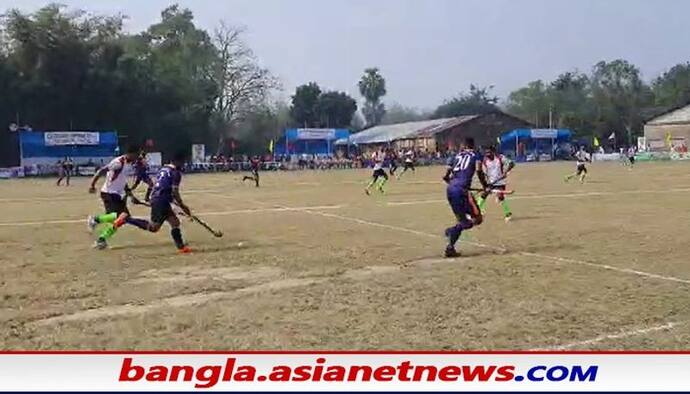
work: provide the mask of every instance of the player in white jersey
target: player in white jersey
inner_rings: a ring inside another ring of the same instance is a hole
[[[635,163],[635,160],[636,150],[634,146],[632,146],[628,148],[627,153],[627,159],[630,165],[630,168],[631,170]]]
[[[584,145],[580,147],[580,149],[573,155],[576,159],[576,172],[565,177],[566,182],[570,181],[573,177],[579,177],[580,183],[584,183],[585,178],[587,173],[586,163],[591,162],[591,157],[589,153],[585,151]]]
[[[381,150],[373,153],[372,156],[372,160],[374,164],[372,179],[366,187],[365,192],[368,196],[370,193],[370,188],[378,183],[377,187],[380,192],[384,193],[383,187],[388,180],[388,176],[383,168],[384,162],[386,156],[384,148],[381,148]]]
[[[515,166],[514,162],[501,155],[496,153],[495,147],[491,146],[486,149],[484,155],[482,162],[482,166],[490,189],[501,191],[506,191],[506,179],[509,173]],[[512,214],[504,194],[496,193],[497,201],[501,206],[503,210],[504,216],[506,222],[511,220]],[[490,193],[490,190],[482,191],[477,200],[478,206],[484,215],[486,200]]]
[[[408,171],[408,169],[413,171],[414,172],[415,172],[414,161],[414,152],[410,149],[404,153],[404,165],[403,170],[397,177],[397,179],[401,179],[400,178],[404,173]]]
[[[104,249],[107,245],[107,240],[123,225],[127,222],[130,215],[127,206],[126,201],[129,190],[127,182],[129,177],[134,176],[136,172],[134,165],[139,155],[139,151],[137,147],[130,147],[124,155],[114,158],[109,164],[98,170],[92,179],[88,193],[96,193],[96,184],[101,177],[105,175],[106,179],[100,190],[100,196],[105,208],[105,214],[89,216],[87,220],[89,229],[93,231],[98,224],[105,224],[106,226],[100,234],[94,246],[99,249]],[[131,223],[138,226],[136,222]]]

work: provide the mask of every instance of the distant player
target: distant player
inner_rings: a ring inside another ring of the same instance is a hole
[[[149,231],[156,232],[160,229],[163,223],[167,221],[171,228],[171,236],[179,253],[190,253],[191,249],[186,245],[183,239],[180,227],[180,221],[172,208],[172,203],[178,206],[186,215],[190,216],[191,212],[189,208],[182,200],[179,189],[182,177],[182,171],[185,161],[185,154],[181,152],[174,155],[172,163],[162,167],[159,171],[151,194],[151,206],[150,223],[148,226]]]
[[[565,181],[569,182],[572,178],[579,177],[580,183],[584,183],[585,178],[587,173],[586,163],[591,162],[591,158],[590,154],[586,152],[584,146],[579,147],[581,148],[573,155],[576,159],[576,172],[565,177]]]
[[[388,176],[383,168],[385,157],[385,152],[383,148],[379,151],[375,151],[372,155],[372,160],[374,164],[372,179],[366,187],[364,192],[369,196],[371,187],[376,186],[381,193],[385,193],[383,187],[388,180]]]
[[[136,221],[129,221],[130,216],[126,201],[127,196],[130,192],[127,183],[128,177],[133,176],[135,172],[133,165],[139,154],[139,150],[135,147],[131,147],[127,149],[126,154],[115,158],[106,166],[98,170],[92,179],[89,189],[89,193],[95,193],[96,189],[96,184],[101,177],[105,174],[106,179],[101,189],[100,196],[105,209],[105,214],[97,215],[88,217],[87,221],[89,229],[93,231],[98,224],[105,224],[106,226],[97,239],[94,247],[98,249],[103,249],[107,247],[107,240],[113,236],[119,227],[123,226],[127,222],[143,229],[147,229],[147,225]]]
[[[474,142],[473,138],[468,137],[461,148],[460,152],[449,160],[446,175],[442,178],[448,183],[447,190],[447,199],[458,223],[446,229],[445,234],[449,241],[444,253],[446,257],[458,257],[459,253],[455,250],[455,245],[460,237],[462,232],[482,223],[483,219],[481,212],[470,190],[473,178],[476,173],[483,188],[487,190],[488,186],[483,170],[480,156],[474,149]]]
[[[415,173],[414,158],[415,160],[414,152],[410,149],[404,153],[404,164],[403,171],[399,174],[397,178],[399,179],[403,174],[409,170],[411,170]]]
[[[397,154],[395,150],[391,149],[389,149],[387,156],[388,156],[389,164],[389,172],[390,176],[395,176],[395,173],[398,168],[398,161],[399,159]]]
[[[506,158],[502,155],[496,153],[495,147],[492,146],[486,149],[482,164],[483,169],[486,175],[489,186],[492,190],[506,191],[506,179],[509,173],[515,166],[514,162]],[[504,194],[497,192],[497,199],[503,210],[505,221],[510,221],[512,214]],[[488,191],[481,192],[477,202],[481,212],[485,214],[485,207],[486,200],[491,192]]]
[[[630,167],[630,169],[632,169],[635,163],[635,160],[636,150],[634,146],[632,146],[628,148],[627,153],[627,159],[629,163]]]
[[[58,171],[59,177],[57,181],[57,186],[60,186],[63,179],[65,180],[67,186],[69,186],[73,168],[74,167],[73,163],[71,159],[66,156],[63,161],[58,161]]]
[[[154,184],[150,177],[148,173],[149,168],[146,159],[146,152],[141,152],[138,158],[134,164],[135,180],[133,184],[130,188],[131,191],[134,191],[142,182],[147,185],[147,189],[145,195],[145,200],[146,202],[150,201],[150,196]],[[136,202],[133,198],[133,202],[137,203]]]
[[[259,185],[259,171],[261,163],[261,159],[257,156],[255,156],[250,159],[250,170],[252,175],[250,176],[244,176],[242,180],[243,182],[246,180],[253,180],[255,183],[255,185],[258,189]]]

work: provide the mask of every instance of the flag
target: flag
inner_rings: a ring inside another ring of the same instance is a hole
[[[273,153],[274,147],[274,141],[271,139],[269,143],[269,145],[268,149],[270,153]]]
[[[594,135],[593,142],[593,146],[595,147],[599,147],[600,145],[600,143],[597,137],[595,136]]]
[[[615,132],[612,132],[610,136],[609,135],[608,140],[615,140]]]

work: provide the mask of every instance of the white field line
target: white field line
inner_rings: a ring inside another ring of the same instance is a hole
[[[197,214],[200,216],[221,216],[237,214],[245,214],[269,212],[303,211],[306,209],[318,209],[323,210],[343,208],[343,205],[327,205],[325,206],[297,207],[286,207],[264,208],[248,209],[236,210],[222,211],[202,212]],[[54,224],[65,224],[86,223],[85,217],[80,219],[53,220],[43,221],[11,222],[4,222],[0,223],[0,227],[31,226]]]
[[[552,347],[532,349],[533,351],[544,350],[556,350],[558,351],[581,348],[601,342],[610,340],[621,339],[662,331],[667,331],[687,322],[670,322],[661,325],[620,332],[615,334],[602,335],[588,340],[579,341],[557,346]]]
[[[660,194],[675,193],[690,192],[690,188],[676,188],[672,189],[638,190],[612,191],[589,192],[583,193],[557,194],[530,194],[510,196],[509,200],[532,199],[568,198],[579,198],[597,196],[612,196],[625,195],[648,194]],[[429,200],[418,200],[406,201],[388,202],[387,205],[391,206],[412,205],[423,204],[444,203],[448,201],[444,199],[431,199]]]
[[[98,196],[99,191],[95,194],[87,194],[85,190],[83,195],[64,196],[44,197],[26,197],[4,198],[0,199],[0,203],[11,203],[34,202],[48,202],[71,201],[79,201],[92,200],[100,202],[100,198]],[[210,193],[223,191],[218,189],[192,189],[190,190],[184,190],[183,193],[187,194]]]
[[[690,284],[690,280],[683,279],[624,268],[620,268],[608,265],[544,255],[526,252],[519,252],[520,255],[539,258],[564,263],[571,263],[583,265],[640,276],[647,278]],[[601,336],[588,340],[575,342],[547,349],[532,349],[535,350],[565,350],[582,347],[608,340],[619,339],[661,331],[670,330],[684,322],[670,322],[663,325],[639,329]],[[440,237],[436,235],[415,230],[352,218],[334,214],[304,210],[306,212],[317,215],[351,221],[357,223],[396,230],[428,237]],[[496,247],[479,243],[464,241],[465,243],[506,253],[506,249]]]
[[[517,252],[517,254],[529,257],[553,261],[559,263],[577,264],[587,266],[639,276],[651,279],[662,280],[686,284],[690,284],[690,279],[684,279],[625,268],[616,267],[610,265],[546,255],[527,252]],[[303,209],[302,211],[326,217],[334,218],[377,227],[390,229],[427,237],[444,238],[443,236],[424,232],[411,229],[348,217],[330,213],[318,212],[307,209]],[[464,243],[504,253],[510,251],[504,248],[471,241],[461,241]]]
[[[165,308],[200,306],[212,302],[222,301],[232,298],[236,298],[249,294],[254,294],[303,287],[327,282],[339,279],[364,280],[374,275],[380,275],[392,273],[417,266],[426,267],[437,264],[458,264],[454,261],[442,258],[424,258],[407,262],[403,265],[368,266],[349,270],[337,275],[332,276],[277,279],[261,283],[252,284],[242,288],[224,291],[202,292],[169,297],[150,301],[144,304],[130,304],[110,305],[97,308],[73,312],[39,319],[29,323],[35,326],[47,326],[64,323],[95,320],[105,318],[122,317],[142,314]],[[198,272],[203,275],[203,271]]]

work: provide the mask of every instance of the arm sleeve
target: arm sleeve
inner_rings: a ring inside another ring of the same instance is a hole
[[[123,166],[120,160],[118,159],[114,159],[106,166],[108,170],[115,171],[119,170],[123,168]]]

